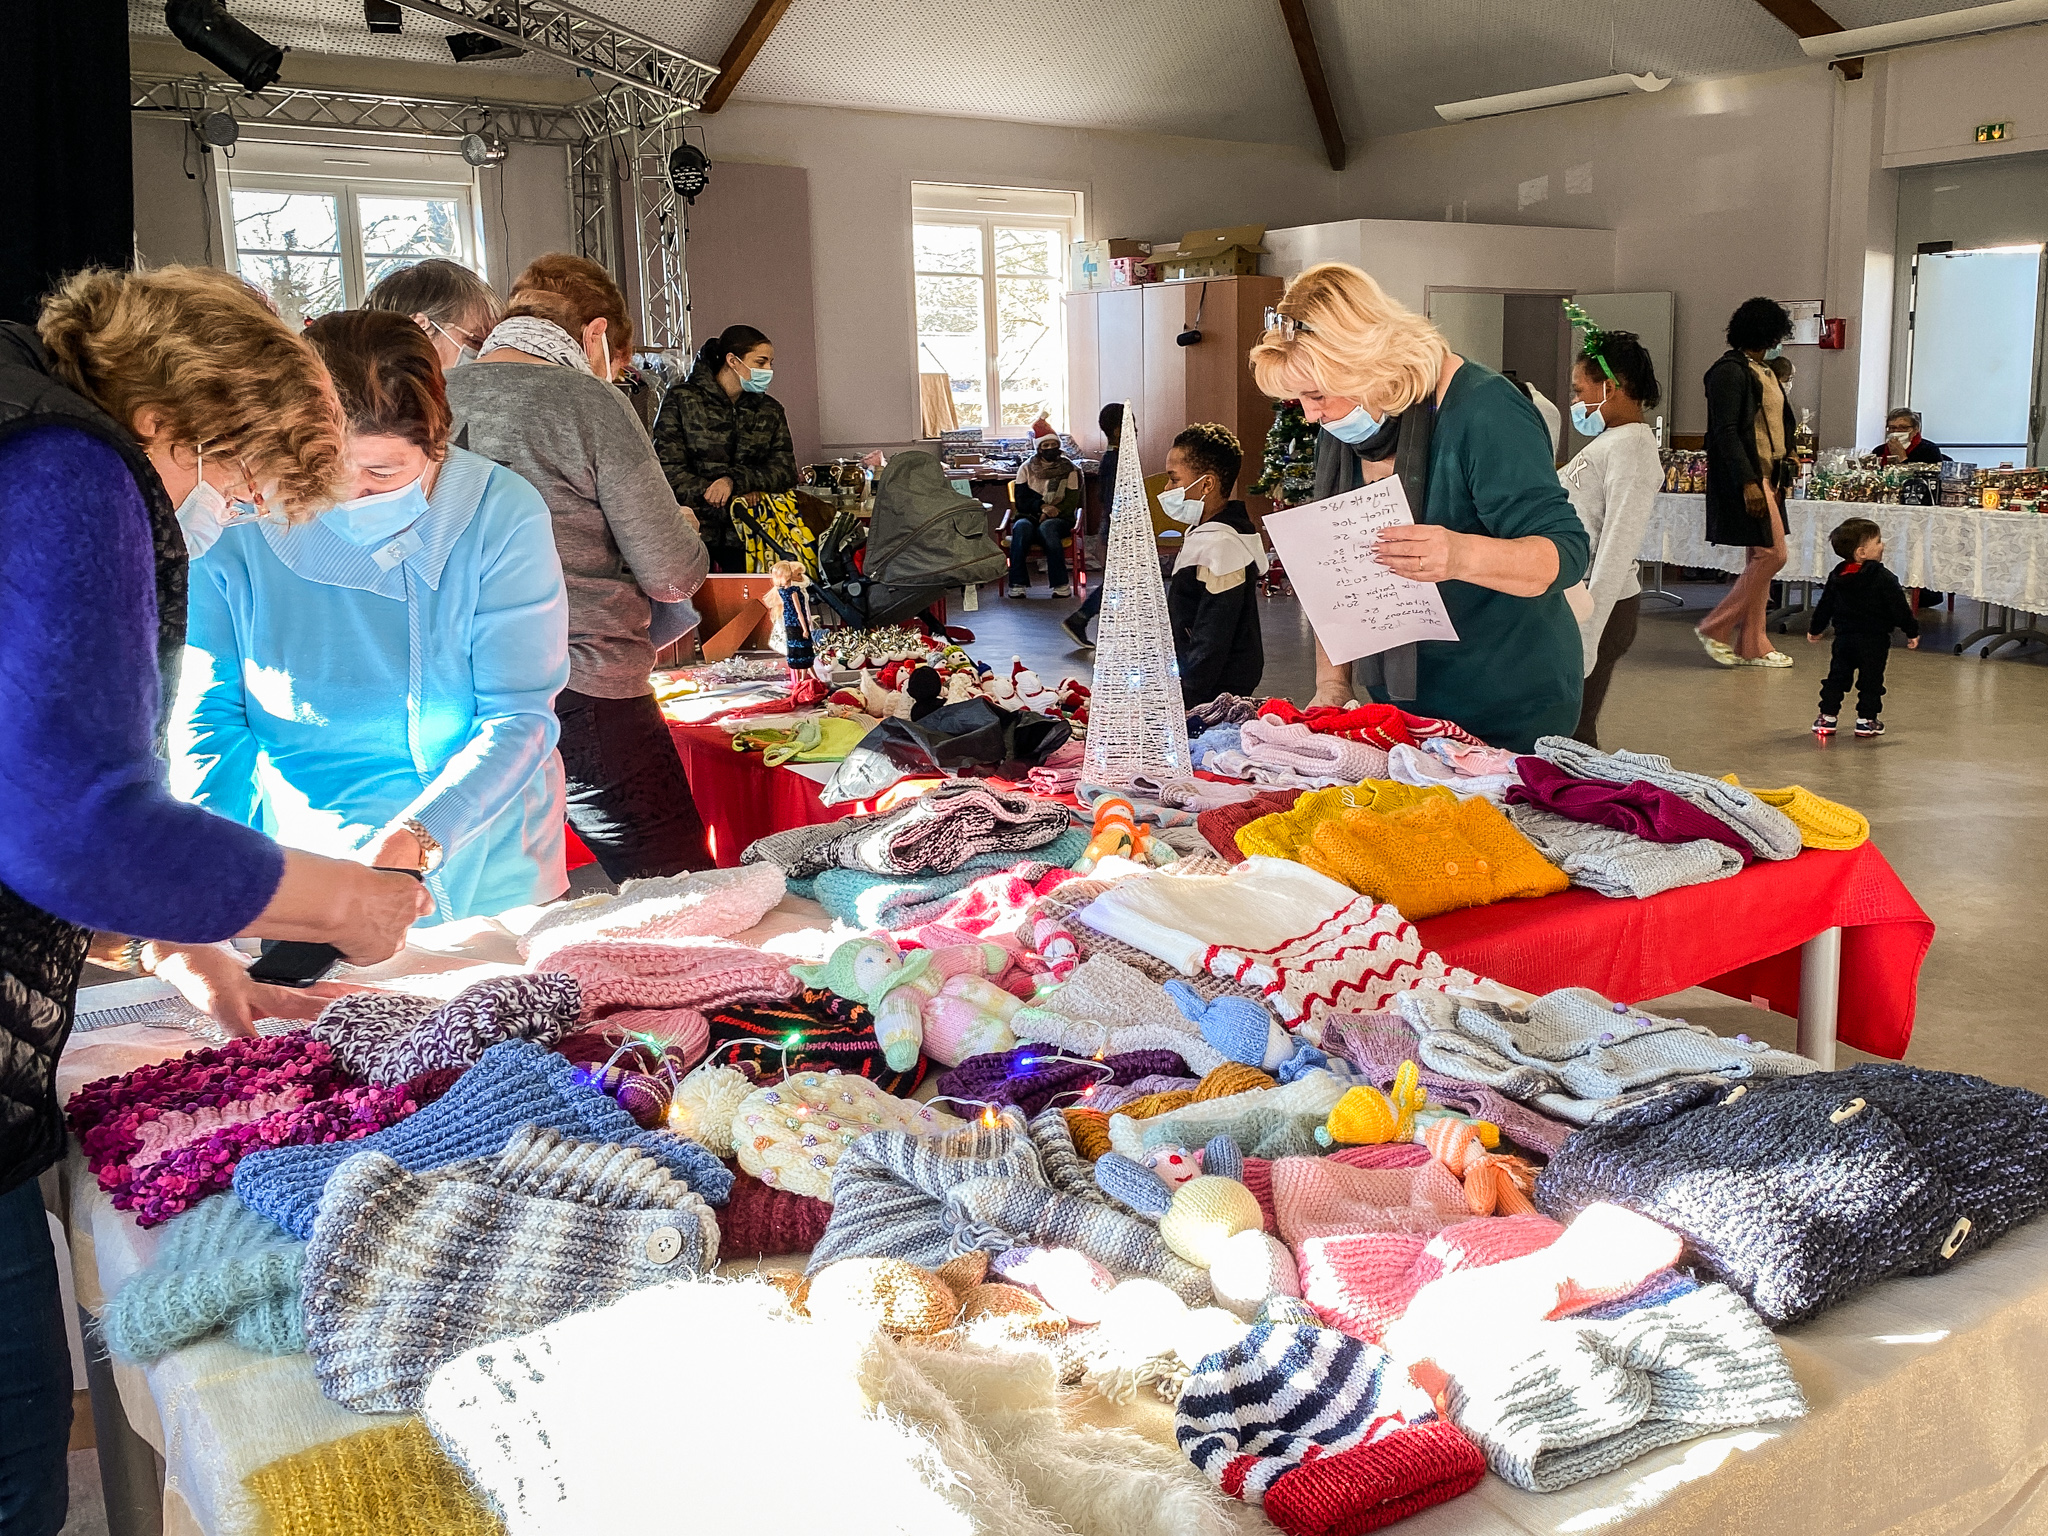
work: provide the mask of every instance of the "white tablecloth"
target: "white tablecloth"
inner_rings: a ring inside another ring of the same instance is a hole
[[[1792,500],[1785,504],[1788,512],[1788,561],[1780,580],[1823,582],[1838,559],[1827,541],[1831,531],[1849,516],[1863,516],[1880,526],[1887,546],[1885,562],[1905,585],[1955,593],[2029,613],[2048,613],[2048,515],[1970,509]],[[1736,573],[1748,558],[1743,548],[1706,542],[1704,495],[1659,493],[1639,559]]]
[[[1941,1277],[1892,1280],[1779,1337],[1812,1408],[1798,1423],[1714,1434],[1655,1453],[1622,1470],[1549,1496],[1524,1493],[1489,1475],[1474,1492],[1398,1525],[1401,1536],[1694,1536],[1876,1536],[2048,1536],[2048,1324],[2048,1220],[2036,1220]],[[165,1536],[258,1536],[267,1528],[241,1479],[269,1461],[391,1420],[353,1414],[321,1398],[308,1356],[264,1357],[217,1338],[116,1374],[129,1419],[166,1460]],[[92,1310],[148,1261],[158,1239],[112,1208],[75,1153],[62,1172],[79,1299]],[[87,1080],[179,1052],[190,1042],[178,1034],[133,1024],[74,1037],[59,1070],[65,1097]],[[444,955],[409,954],[379,974],[517,960],[511,934],[492,921],[441,929]],[[1091,1423],[1121,1423],[1171,1445],[1171,1407],[1144,1392],[1124,1408],[1090,1397],[1074,1410]],[[741,942],[829,923],[821,907],[792,897]],[[756,1474],[774,1475],[776,1453],[765,1446]],[[687,1490],[678,1491],[679,1529],[688,1529]],[[1247,1532],[1272,1529],[1247,1510]]]

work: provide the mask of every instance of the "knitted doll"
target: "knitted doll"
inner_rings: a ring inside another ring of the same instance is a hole
[[[790,970],[802,981],[869,1006],[886,1063],[895,1071],[909,1070],[922,1050],[946,1066],[956,1066],[968,1056],[1006,1050],[1017,1044],[1008,1022],[1023,1003],[990,981],[1009,967],[1011,954],[997,944],[967,944],[905,952],[886,934],[845,941],[822,965],[795,965]]]
[[[1151,838],[1150,829],[1136,821],[1134,808],[1128,800],[1113,795],[1096,802],[1094,818],[1094,835],[1082,857],[1073,867],[1077,874],[1087,874],[1104,858],[1117,855],[1142,862],[1148,858]]]

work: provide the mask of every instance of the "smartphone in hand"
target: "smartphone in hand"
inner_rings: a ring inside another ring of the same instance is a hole
[[[295,989],[309,987],[326,978],[341,961],[341,952],[332,945],[309,941],[265,941],[261,945],[261,955],[248,972],[250,980]],[[384,872],[402,873],[423,881],[421,871],[406,869],[384,869]]]

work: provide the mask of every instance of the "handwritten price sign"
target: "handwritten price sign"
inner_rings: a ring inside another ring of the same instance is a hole
[[[1436,585],[1399,576],[1380,563],[1374,553],[1374,539],[1382,529],[1415,521],[1398,478],[1389,476],[1365,487],[1291,510],[1270,513],[1263,522],[1324,651],[1333,662],[1346,662],[1420,640],[1458,640]]]

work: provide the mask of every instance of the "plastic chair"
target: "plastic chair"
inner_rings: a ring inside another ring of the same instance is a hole
[[[1082,490],[1078,487],[1065,491],[1055,509],[1072,520],[1064,547],[1071,582],[1077,594],[1085,593],[1087,587],[1083,537],[1081,527]],[[1017,486],[1013,481],[1009,486],[1009,502],[996,531],[1000,543],[1007,555],[1009,529],[1017,514],[1016,496]],[[1007,593],[1007,580],[1003,587]]]

